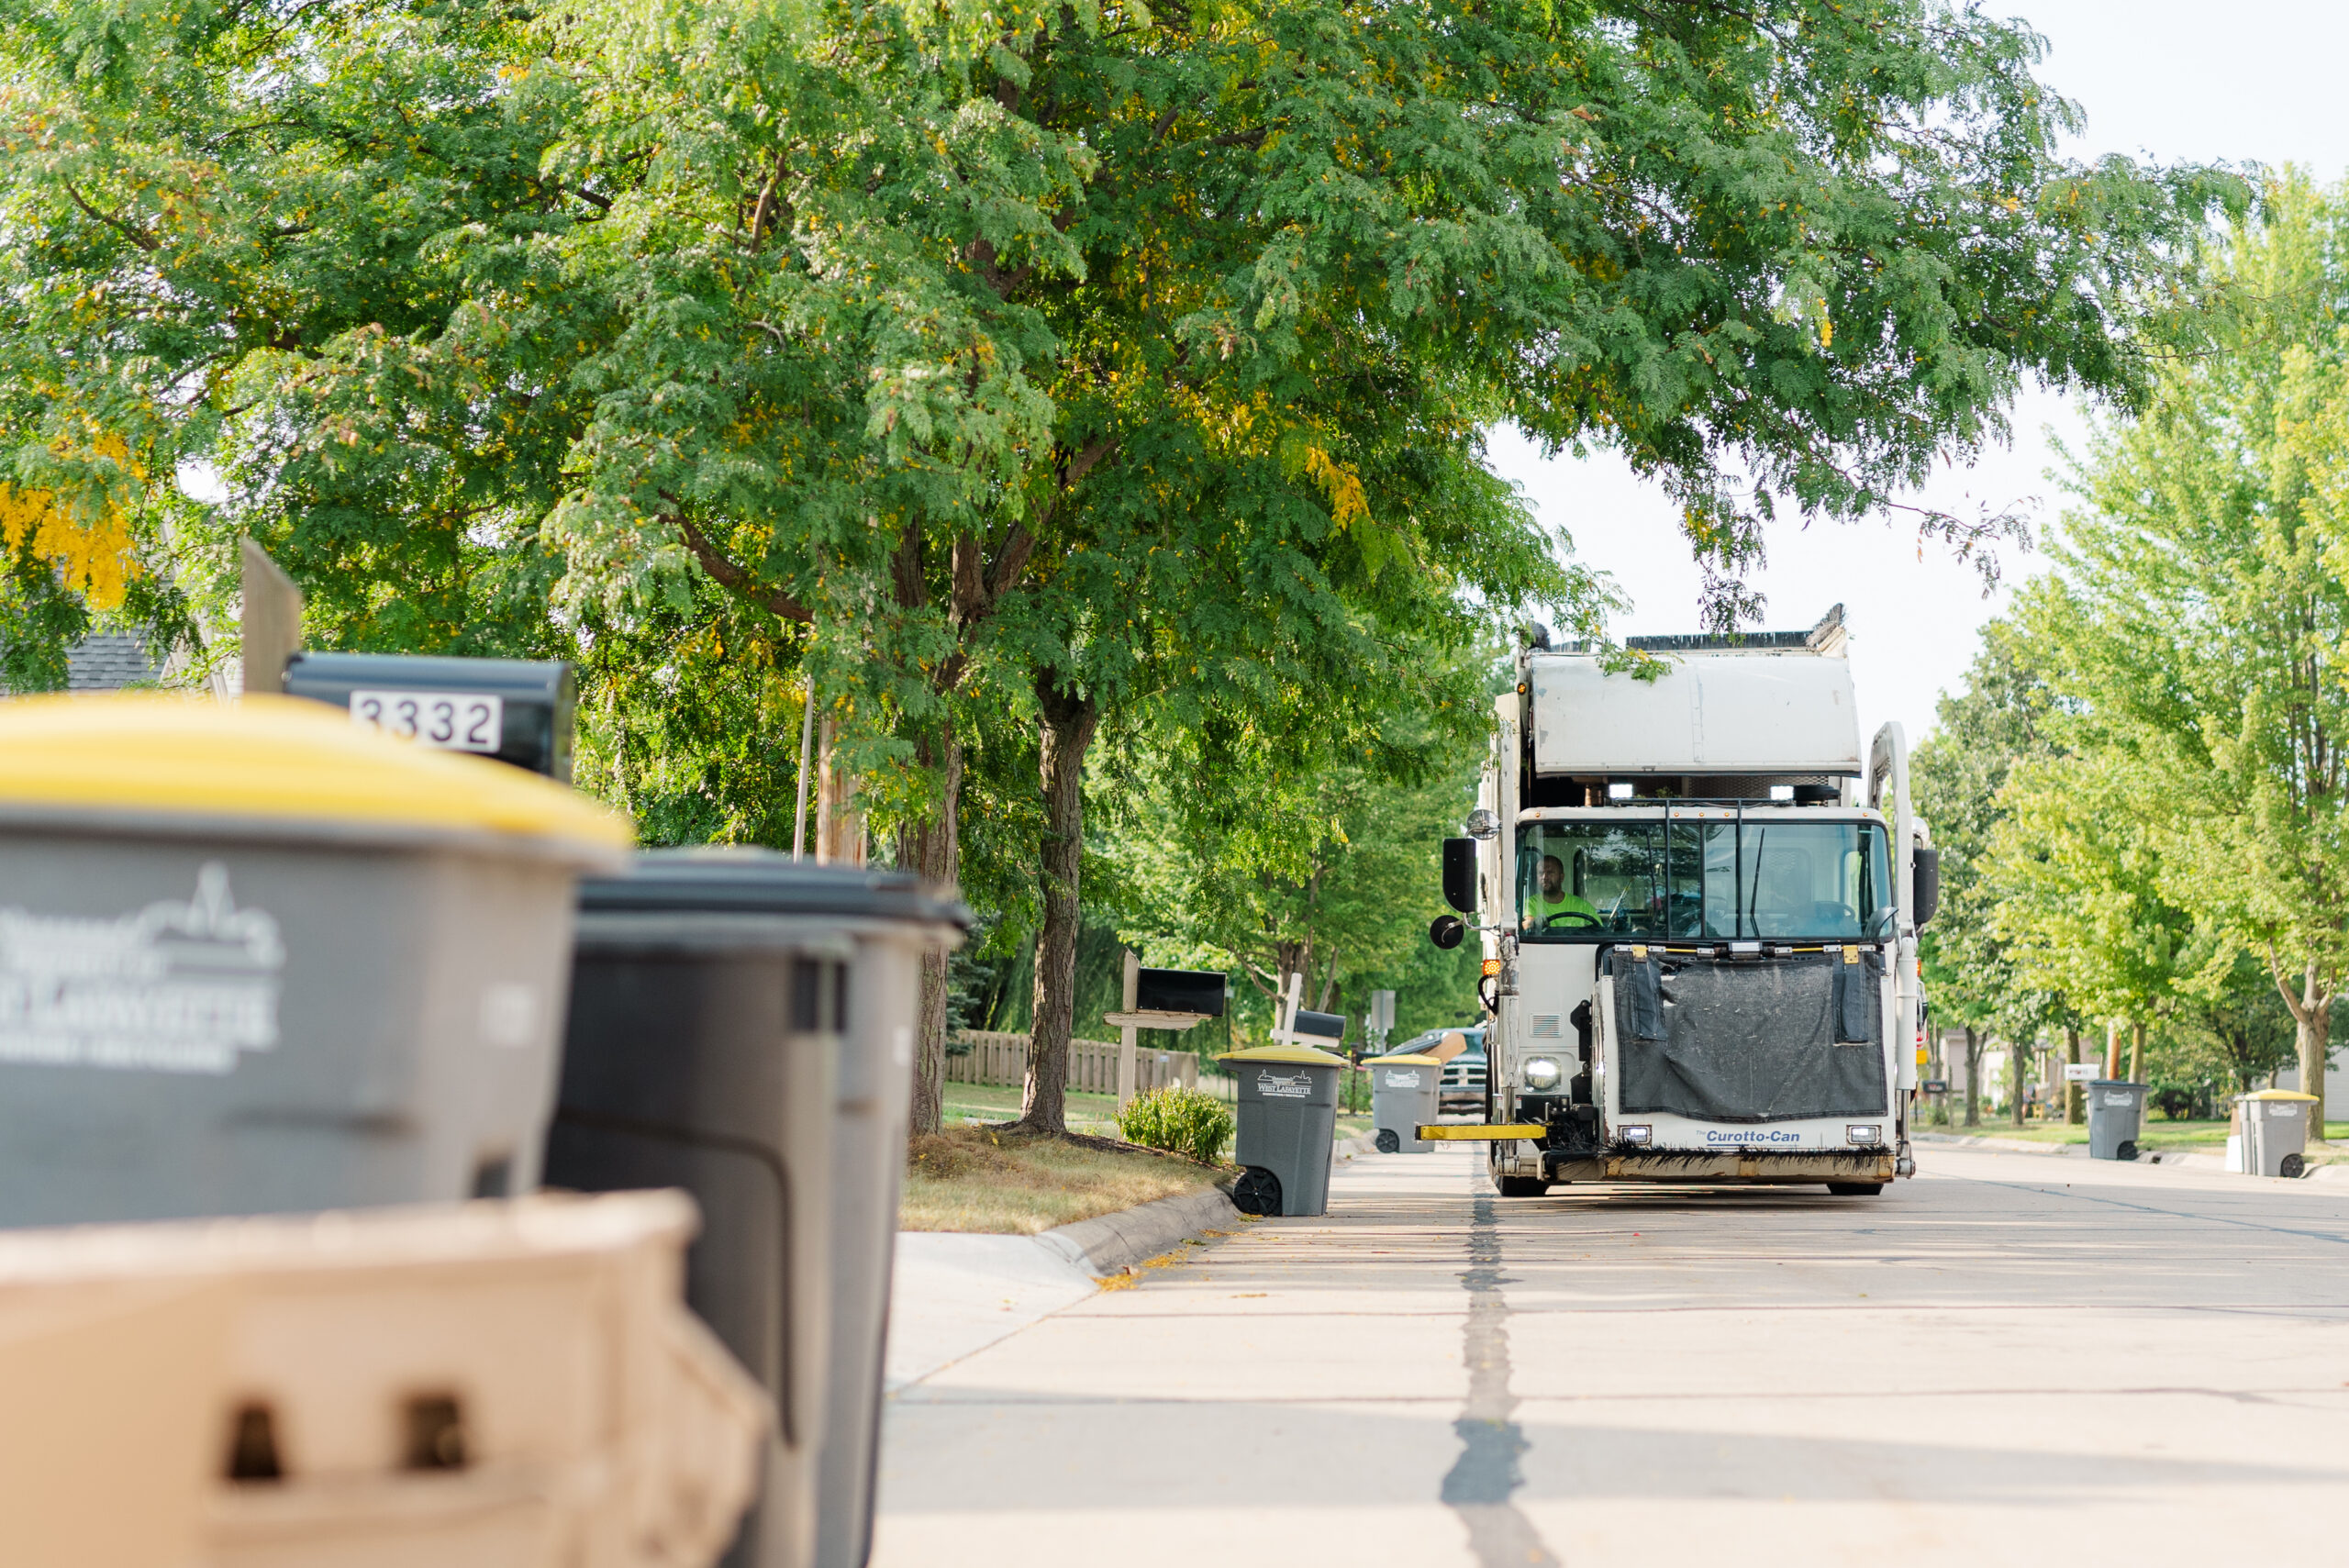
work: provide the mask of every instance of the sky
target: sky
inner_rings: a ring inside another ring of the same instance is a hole
[[[2116,152],[2157,161],[2297,162],[2325,182],[2349,174],[2349,117],[2340,106],[2341,61],[2349,56],[2349,0],[1984,0],[1985,14],[2020,17],[2049,42],[2038,75],[2082,108],[2087,124],[2069,154],[2082,160]],[[2007,550],[1999,560],[2004,586],[1986,599],[1975,567],[1954,561],[1896,520],[1851,525],[1781,526],[1766,538],[1767,564],[1751,579],[1766,597],[1763,629],[1807,629],[1834,603],[1845,604],[1865,742],[1885,720],[1899,720],[1913,746],[1931,730],[1939,693],[1962,686],[1981,624],[2002,611],[2012,587],[2045,568],[2043,556]],[[1547,460],[1513,430],[1496,431],[1490,453],[1497,471],[1520,483],[1545,521],[1566,528],[1580,562],[1608,572],[1633,606],[1609,622],[1616,636],[1697,630],[1699,579],[1669,504],[1612,455]],[[1969,470],[1939,473],[1920,498],[1963,517],[2018,504],[2039,532],[2064,506],[2051,436],[2077,450],[2086,411],[2054,395],[2032,391],[2010,413],[2015,440]]]

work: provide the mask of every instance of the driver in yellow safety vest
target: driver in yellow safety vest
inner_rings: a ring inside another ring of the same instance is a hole
[[[1556,855],[1544,855],[1541,861],[1538,889],[1526,906],[1526,927],[1541,930],[1553,916],[1575,914],[1588,917],[1590,923],[1596,923],[1598,916],[1594,905],[1567,888],[1564,864]],[[1570,928],[1584,924],[1577,921],[1561,922],[1562,927]]]

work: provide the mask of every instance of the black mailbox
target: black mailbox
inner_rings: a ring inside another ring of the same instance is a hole
[[[1291,1029],[1294,1034],[1337,1040],[1342,1039],[1347,1020],[1344,1016],[1323,1013],[1300,1008],[1295,1015]]]
[[[1227,977],[1223,973],[1141,968],[1138,972],[1135,1008],[1142,1011],[1184,1013],[1219,1017],[1225,1013]]]
[[[312,652],[296,654],[285,667],[284,692],[344,708],[359,722],[431,747],[488,756],[568,784],[571,780],[575,687],[568,662],[457,657]]]

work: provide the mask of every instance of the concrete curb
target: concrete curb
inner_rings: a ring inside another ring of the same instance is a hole
[[[1967,1135],[1929,1132],[1912,1128],[1909,1135],[1912,1141],[2058,1156],[2086,1151],[2085,1144],[2052,1144],[2032,1140],[1985,1135]]]
[[[1218,1186],[1194,1193],[1159,1200],[1122,1211],[1072,1223],[1042,1232],[1035,1240],[1060,1257],[1096,1276],[1118,1273],[1149,1258],[1158,1256],[1204,1230],[1237,1221],[1239,1216],[1228,1194]]]
[[[1238,1221],[1241,1218],[1223,1187],[1163,1199],[1055,1228],[1037,1235],[1035,1240],[1055,1255],[1097,1277],[1119,1273],[1142,1262],[1163,1254],[1206,1231]],[[1373,1140],[1356,1136],[1333,1145],[1333,1163],[1373,1151]]]
[[[2047,1155],[2087,1157],[2086,1144],[2055,1145],[1993,1136],[1965,1136],[1911,1130],[1910,1136],[1913,1141]],[[2223,1154],[2201,1150],[2146,1151],[2135,1163],[2166,1169],[2223,1173],[2226,1165]],[[2328,1169],[2343,1169],[2344,1174],[2332,1180],[2349,1179],[2349,1165],[2336,1167],[2319,1165],[2308,1173],[2311,1178]]]

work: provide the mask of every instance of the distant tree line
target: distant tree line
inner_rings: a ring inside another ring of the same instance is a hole
[[[2321,1091],[2349,958],[2349,197],[2287,173],[2203,260],[2178,298],[2180,327],[2142,414],[2103,421],[2076,461],[2051,571],[2025,587],[2010,617],[1988,627],[1965,691],[1943,701],[1940,728],[1918,757],[1919,796],[1944,853],[1949,901],[1927,940],[1928,981],[1939,1018],[2021,1045],[2059,1040],[2127,1073],[2150,1075],[2176,1105],[2248,1088],[2287,1065]]]

